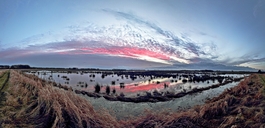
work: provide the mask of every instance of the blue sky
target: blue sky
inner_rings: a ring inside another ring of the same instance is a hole
[[[139,0],[129,1],[115,0],[111,1],[101,0],[80,0],[76,1],[68,0],[2,0],[0,3],[0,64],[19,64],[17,63],[29,64],[33,66],[56,67],[69,67],[73,66],[80,67],[113,68],[147,68],[182,69],[206,69],[248,70],[248,67],[252,68],[265,70],[265,53],[264,49],[265,33],[265,1],[261,0],[224,0],[220,1],[206,0],[169,0],[165,1],[159,0]]]

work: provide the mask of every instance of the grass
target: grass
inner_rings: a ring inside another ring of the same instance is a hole
[[[109,113],[104,110],[99,111],[95,111],[91,105],[85,99],[78,96],[72,92],[57,88],[51,86],[52,85],[41,80],[33,76],[26,76],[19,73],[15,71],[11,71],[11,76],[9,82],[10,86],[7,91],[7,99],[3,106],[0,109],[0,111],[4,116],[1,117],[1,127],[119,127],[115,118],[109,115]]]
[[[184,111],[176,113],[168,113],[162,112],[158,113],[154,113],[150,111],[143,115],[134,119],[128,120],[123,123],[127,127],[214,127],[212,128],[221,127],[219,128],[228,127],[265,127],[265,110],[264,95],[261,94],[264,89],[264,79],[260,79],[257,74],[253,74],[240,83],[239,85],[231,89],[228,89],[219,96],[207,101],[207,103],[201,106],[196,106],[191,109]],[[251,85],[247,85],[251,82],[255,82]],[[264,78],[264,75],[261,77]]]
[[[3,92],[6,87],[5,86],[8,80],[9,76],[9,71],[5,71],[7,72],[3,72],[0,77],[0,90],[1,92],[3,89]]]
[[[1,74],[0,79],[0,88],[1,98],[0,96],[1,102],[3,100],[5,92],[4,94],[4,92],[7,88],[8,87],[7,84],[9,78],[10,72],[9,71],[5,71],[5,72],[0,73]]]
[[[259,76],[262,80],[263,85],[265,85],[265,80],[264,75],[262,75],[260,74]]]
[[[263,85],[263,88],[262,93],[264,97],[265,95],[265,76],[260,74],[259,75],[259,76]]]
[[[1,76],[0,74],[0,107],[6,106],[4,104],[4,103],[6,100],[6,94],[5,92],[8,87],[8,84],[7,84],[9,77],[9,71],[2,71],[1,73],[0,71]],[[4,113],[0,113],[0,118],[4,117],[5,115],[2,114]],[[1,121],[0,119],[0,123],[1,125]]]
[[[108,111],[100,109],[96,111],[90,103],[85,99],[75,94],[71,91],[53,87],[52,83],[47,82],[40,79],[35,76],[27,75],[11,70],[9,79],[6,87],[4,91],[6,95],[6,99],[0,107],[0,127],[195,127],[211,127],[215,128],[218,127],[222,128],[227,127],[265,127],[265,101],[264,90],[265,86],[264,75],[254,74],[248,77],[237,86],[231,89],[227,89],[219,96],[209,100],[206,104],[200,106],[196,106],[188,110],[177,112],[171,112],[167,110],[158,112],[148,111],[137,117],[132,117],[126,120],[118,120],[114,117],[110,115]],[[1,82],[5,80],[8,75],[3,75],[0,79]]]

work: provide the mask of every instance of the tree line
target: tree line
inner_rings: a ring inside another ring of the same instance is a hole
[[[0,69],[28,69],[32,68],[28,65],[14,65],[8,66],[10,65],[0,65]]]

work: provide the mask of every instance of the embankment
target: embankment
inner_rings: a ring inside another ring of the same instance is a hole
[[[120,127],[115,118],[109,115],[109,113],[104,110],[100,111],[95,111],[91,105],[84,99],[69,91],[67,91],[53,87],[52,85],[33,76],[27,76],[13,70],[10,73],[10,78],[8,82],[8,87],[4,93],[6,99],[0,107],[0,127],[61,127]]]

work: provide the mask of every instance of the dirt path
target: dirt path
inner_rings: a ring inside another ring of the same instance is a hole
[[[5,105],[2,104],[6,101],[6,93],[5,92],[8,86],[7,86],[10,74],[10,71],[6,71],[1,77],[0,75],[0,108]],[[2,115],[3,114],[0,114],[0,119]]]
[[[0,92],[3,92],[6,88],[7,83],[9,78],[10,73],[11,72],[7,71],[0,77]]]
[[[259,75],[259,76],[262,80],[264,86],[265,84],[265,76],[264,75]]]
[[[1,77],[0,75],[0,92],[1,94],[0,99],[2,100],[4,92],[7,88],[7,84],[9,79],[10,73],[10,71],[6,71],[6,73],[5,71]]]

